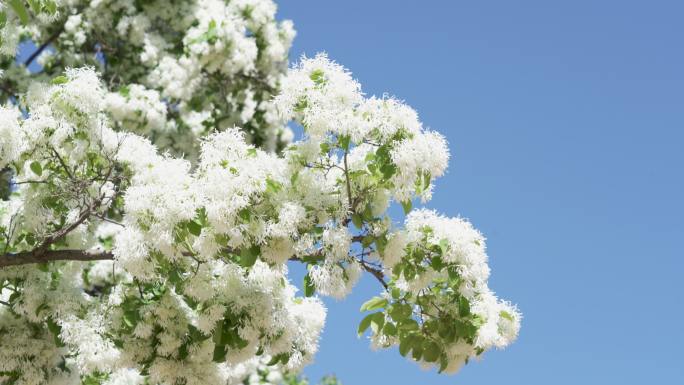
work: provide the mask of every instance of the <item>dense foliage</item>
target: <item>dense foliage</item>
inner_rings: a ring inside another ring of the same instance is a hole
[[[413,205],[431,198],[435,179],[444,174],[450,154],[443,135],[423,128],[415,111],[394,97],[366,97],[348,71],[320,53],[287,70],[287,53],[294,34],[292,23],[275,21],[276,6],[268,0],[125,1],[13,0],[0,7],[3,105],[0,109],[0,164],[5,198],[0,204],[0,382],[12,384],[181,384],[296,383],[304,381],[293,376],[314,359],[327,311],[318,296],[345,297],[363,273],[378,280],[380,294],[364,304],[358,334],[369,333],[373,347],[398,347],[399,353],[424,366],[451,373],[492,347],[502,348],[516,339],[521,317],[515,307],[497,298],[486,285],[489,275],[484,237],[465,219],[448,217]],[[25,63],[15,63],[16,44],[24,39],[43,43]],[[288,261],[307,265],[302,293],[288,280]],[[386,211],[396,201],[407,213],[404,226],[392,222]],[[304,136],[295,142],[289,124],[303,126]],[[35,60],[43,67],[37,73],[26,70]]]

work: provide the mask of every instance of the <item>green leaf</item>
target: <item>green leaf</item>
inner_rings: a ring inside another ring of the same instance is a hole
[[[414,266],[412,265],[408,265],[403,271],[404,278],[408,281],[414,280],[412,279],[415,278],[416,274],[416,270]]]
[[[469,301],[465,298],[460,296],[459,301],[459,314],[461,317],[465,317],[469,315],[470,313],[470,305]]]
[[[212,341],[218,346],[219,345],[225,345],[225,343],[223,340],[223,327],[224,323],[220,323],[216,328],[215,326],[212,337]]]
[[[436,342],[432,341],[426,341],[423,346],[423,359],[428,362],[436,362],[438,358],[439,358],[441,354],[441,350],[439,346]]]
[[[384,234],[374,239],[375,240],[375,244],[378,248],[378,252],[380,252],[380,254],[385,254],[385,248],[387,245],[387,236]]]
[[[362,244],[363,248],[368,248],[374,242],[374,238],[370,235],[367,235],[362,238]],[[382,247],[378,247],[379,252],[381,248]]]
[[[429,188],[431,179],[431,173],[427,171],[421,171],[423,172],[419,172],[418,177],[415,182],[416,192],[419,196],[421,194]]]
[[[25,238],[26,243],[31,246],[34,246],[36,243],[36,239],[34,234],[32,233],[28,233]]]
[[[8,301],[11,305],[12,304],[21,296],[21,293],[17,291],[15,292],[14,292],[9,296]]]
[[[211,336],[206,335],[203,333],[198,329],[192,325],[188,325],[188,337],[189,335],[191,341],[196,342],[201,342],[209,339]]]
[[[374,218],[373,214],[373,210],[370,204],[367,204],[363,212],[363,218],[369,222],[373,220]]]
[[[394,304],[390,310],[390,314],[393,319],[397,321],[402,321],[409,318],[411,316],[412,312],[411,306],[406,304]]]
[[[288,353],[281,353],[272,357],[271,362],[270,360],[268,364],[267,362],[267,366],[272,366],[282,362],[283,365],[287,364],[290,358],[290,354]]]
[[[446,255],[447,252],[449,247],[449,241],[446,239],[441,239],[439,243],[439,245],[442,255]]]
[[[437,256],[433,256],[430,262],[430,266],[435,270],[437,271],[441,271],[443,269],[444,265],[444,263],[441,257]]]
[[[260,248],[257,244],[253,246],[242,250],[241,255],[240,262],[241,266],[245,267],[249,267],[253,266],[256,261],[258,256],[260,253]]]
[[[314,82],[316,86],[320,86],[326,83],[325,73],[320,69],[316,69],[310,73],[310,79]]]
[[[27,0],[28,3],[33,13],[39,13],[41,9],[41,5],[39,0]]]
[[[214,362],[221,363],[225,361],[227,353],[226,347],[223,345],[215,345],[215,346],[213,354],[213,358],[212,358]]]
[[[385,164],[381,166],[380,171],[382,172],[384,179],[388,180],[396,173],[397,169],[396,165],[395,165],[391,163],[385,163]]]
[[[30,164],[30,168],[33,173],[39,176],[43,175],[42,174],[42,167],[40,163],[36,161],[34,161]]]
[[[385,318],[384,313],[380,312],[379,312],[371,314],[373,315],[373,316],[371,320],[371,327],[373,331],[374,334],[377,334],[383,327],[385,322]]]
[[[282,188],[282,184],[269,178],[268,177],[266,181],[267,187],[266,191],[270,193],[275,193],[279,192]]]
[[[500,311],[500,317],[512,322],[514,321],[514,316],[509,313],[505,311]]]
[[[128,310],[124,312],[123,320],[125,325],[125,326],[131,329],[132,329],[136,326],[138,322],[139,316],[136,310]]]
[[[296,185],[296,181],[297,181],[299,175],[299,171],[296,171],[291,175],[290,180],[292,186]]]
[[[384,308],[388,303],[387,299],[380,297],[373,297],[362,305],[360,309],[361,312],[367,311],[371,311],[379,309]]]
[[[60,76],[58,76],[52,79],[51,83],[54,85],[58,85],[67,83],[68,82],[68,78],[66,76],[62,75]]]
[[[188,342],[184,343],[179,347],[178,353],[178,357],[180,360],[184,360],[188,355],[188,348],[187,343]]]
[[[121,87],[120,88],[118,91],[119,94],[127,98],[129,96],[130,92],[130,87],[127,85],[125,85]]]
[[[186,226],[188,230],[191,234],[195,236],[199,236],[201,234],[202,226],[196,222],[194,221],[189,221]]]
[[[27,25],[29,21],[29,14],[22,0],[9,0],[9,4],[14,11],[16,13],[20,20],[23,25]]]
[[[81,381],[81,385],[100,385],[108,379],[109,379],[109,373],[101,372],[94,372],[92,373],[82,377]]]
[[[352,222],[356,228],[361,229],[363,225],[363,220],[361,216],[359,214],[355,213],[353,214],[352,215]]]
[[[314,295],[315,291],[315,287],[311,278],[309,274],[307,273],[304,278],[304,293],[306,297],[310,297]]]
[[[47,327],[51,334],[53,334],[54,339],[55,343],[58,347],[62,347],[66,345],[61,341],[59,335],[61,332],[61,326],[56,323],[51,317],[47,317]]]
[[[35,313],[36,316],[39,316],[40,312],[44,310],[48,310],[49,308],[49,306],[47,304],[43,303],[37,307]]]
[[[55,14],[57,9],[57,3],[52,0],[46,0],[43,5],[44,5],[45,10],[51,15]]]
[[[374,317],[376,313],[372,313],[363,318],[358,327],[357,334],[360,336],[369,328]]]
[[[249,209],[247,208],[243,208],[238,212],[238,216],[242,219],[243,222],[249,222],[251,219],[251,213]]]
[[[216,28],[216,20],[211,20],[208,26],[207,31],[203,33],[198,37],[192,40],[191,44],[206,42],[212,44],[216,43],[218,36]]]
[[[412,319],[408,319],[404,321],[399,325],[398,329],[404,331],[414,331],[419,330],[419,326],[417,322]]]
[[[450,338],[449,337],[451,333],[452,334],[451,322],[450,322],[446,319],[440,319],[440,322],[438,328],[438,334],[441,338],[446,339]],[[451,341],[446,341],[449,342]]]
[[[401,340],[399,346],[399,351],[402,356],[406,356],[411,349],[412,336],[409,336],[402,339]]]
[[[405,214],[407,214],[411,211],[412,207],[412,201],[410,200],[405,201],[401,202],[401,204]]]
[[[338,143],[343,150],[347,151],[349,150],[351,138],[350,137],[346,135],[343,135],[338,137]]]
[[[423,346],[423,337],[417,336],[415,336],[412,343],[412,355],[413,359],[417,361],[421,359],[423,354],[424,349]]]
[[[386,323],[383,328],[383,332],[385,335],[392,336],[396,336],[397,334],[397,329],[395,325],[391,323]]]
[[[442,373],[445,371],[448,366],[449,362],[446,356],[441,356],[440,359],[440,366],[438,372],[438,373]]]
[[[4,28],[6,24],[7,20],[7,15],[5,11],[4,10],[0,10],[0,29]]]
[[[320,144],[321,154],[324,155],[328,154],[330,150],[330,144],[326,142],[324,142]]]

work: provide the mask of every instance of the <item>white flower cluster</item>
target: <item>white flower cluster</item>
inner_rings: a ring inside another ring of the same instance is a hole
[[[352,238],[346,227],[338,228],[332,227],[325,229],[321,238],[321,243],[324,248],[325,260],[322,264],[318,264],[311,267],[309,273],[313,283],[317,290],[320,294],[330,296],[337,299],[342,299],[348,295],[360,277],[361,273],[361,268],[358,262],[354,259],[349,257],[349,252],[352,242]]]
[[[37,59],[43,67],[41,76],[57,76],[67,68],[86,64],[100,67],[107,84],[122,95],[109,94],[107,106],[112,116],[120,126],[151,138],[158,145],[186,155],[197,152],[196,139],[211,132],[211,128],[225,129],[237,125],[243,127],[250,141],[274,150],[284,143],[282,123],[273,109],[271,99],[286,68],[287,57],[295,32],[290,21],[275,21],[277,6],[270,0],[197,0],[181,2],[174,0],[156,0],[139,4],[133,1],[104,0],[98,1],[72,0],[68,1],[36,0],[30,3],[41,9],[29,26],[20,23],[15,12],[0,4],[0,12],[7,20],[0,28],[0,40],[4,54],[13,55],[20,36],[30,37],[37,45],[50,38],[54,49],[45,50]],[[28,84],[25,78],[36,77],[22,68],[4,85],[18,93],[25,92]],[[13,70],[18,67],[9,62],[0,64],[0,69]]]
[[[385,265],[391,270],[403,261],[410,261],[417,251],[415,250],[437,248],[440,260],[447,268],[431,263],[418,263],[424,270],[412,277],[405,268],[396,281],[396,287],[418,297],[435,288],[434,282],[451,281],[448,287],[458,295],[456,302],[449,296],[434,297],[434,308],[425,310],[424,317],[440,317],[433,312],[436,307],[442,312],[460,315],[464,319],[468,316],[474,316],[479,326],[470,340],[467,336],[450,341],[443,347],[444,355],[443,370],[449,373],[458,371],[461,366],[490,348],[502,348],[513,342],[518,334],[521,316],[516,307],[507,302],[498,300],[488,287],[487,282],[490,273],[485,248],[485,240],[481,233],[472,227],[471,223],[461,218],[447,218],[429,210],[422,209],[413,211],[407,216],[405,229],[394,233],[383,254]],[[387,342],[376,338],[376,343],[382,344]],[[430,366],[430,362],[423,360],[423,364]],[[465,307],[470,308],[466,313]]]
[[[444,262],[458,266],[459,274],[464,280],[460,290],[467,298],[472,299],[474,294],[488,291],[486,285],[490,274],[490,270],[487,264],[487,255],[485,249],[485,240],[481,233],[473,227],[471,223],[461,218],[448,218],[440,215],[430,210],[421,209],[412,211],[406,218],[406,234],[405,238],[407,243],[416,243],[421,241],[425,235],[426,229],[430,229],[427,239],[428,244],[441,244],[446,245],[446,251],[442,256]]]
[[[20,113],[17,108],[5,107],[0,107],[0,170],[8,164],[16,160],[19,156],[22,150],[23,143],[20,137],[19,128],[19,123]]]
[[[388,285],[393,295],[378,302],[387,313],[370,314],[362,323],[362,329],[372,325],[374,345],[385,347],[400,344],[400,351],[412,351],[413,359],[453,373],[470,359],[493,347],[504,347],[516,339],[521,315],[509,303],[497,300],[487,286],[489,271],[483,236],[468,222],[459,218],[449,219],[427,210],[414,210],[409,213],[404,230],[388,232],[387,223],[374,217],[384,214],[390,202],[389,197],[404,204],[408,211],[413,197],[430,198],[434,179],[443,175],[448,164],[449,152],[444,137],[436,132],[424,129],[413,109],[392,98],[364,98],[358,84],[346,69],[328,60],[324,54],[311,59],[304,58],[284,80],[281,94],[275,99],[278,109],[285,119],[294,119],[304,127],[307,136],[303,142],[295,143],[297,159],[309,168],[319,168],[336,179],[341,196],[347,195],[347,206],[356,227],[370,233],[361,238],[361,262],[349,257],[352,235],[325,230],[321,239],[325,260],[309,267],[311,282],[319,293],[339,298],[346,296],[362,269],[369,270],[370,261],[379,254],[385,273],[393,278]],[[376,236],[374,248],[369,237]],[[420,317],[411,316],[418,308]]]
[[[284,161],[246,144],[237,128],[209,137],[202,146],[203,151],[197,171],[191,174],[189,162],[160,155],[147,139],[112,130],[103,111],[105,93],[92,69],[72,70],[57,84],[33,95],[32,115],[24,121],[13,110],[3,109],[12,119],[5,122],[24,151],[6,156],[6,163],[23,164],[16,176],[21,185],[9,205],[0,210],[3,226],[18,236],[3,241],[33,246],[31,238],[46,237],[46,223],[74,223],[83,209],[84,193],[91,194],[91,205],[100,204],[106,209],[113,190],[88,186],[71,200],[64,194],[59,205],[44,207],[45,201],[57,191],[72,192],[97,165],[104,168],[123,167],[131,174],[123,203],[123,228],[114,231],[102,227],[95,218],[75,227],[71,235],[86,248],[98,239],[113,238],[117,264],[99,263],[92,266],[75,263],[52,265],[53,275],[29,268],[7,269],[0,282],[21,277],[21,285],[12,287],[21,297],[12,298],[11,309],[0,311],[21,315],[24,321],[43,323],[47,314],[53,313],[54,339],[67,346],[56,356],[83,376],[105,373],[113,384],[140,375],[124,369],[129,365],[143,365],[154,383],[191,383],[224,382],[233,375],[231,368],[259,355],[275,357],[287,370],[297,371],[314,357],[326,310],[316,298],[295,298],[296,288],[287,283],[285,261],[280,255],[277,265],[269,265],[256,259],[238,264],[223,248],[257,248],[270,236],[291,240],[296,234],[297,223],[306,219],[302,208],[283,196],[263,203],[264,215],[274,204],[288,208],[272,218],[245,220],[243,212],[265,196],[275,183],[283,183]],[[80,291],[110,285],[119,281],[106,302],[100,305]],[[34,374],[14,361],[8,361],[13,373],[25,380]],[[84,307],[92,309],[85,317],[78,309]],[[169,274],[175,275],[177,281],[169,282]],[[207,217],[197,218],[198,212],[205,212]],[[95,169],[94,179],[103,174]],[[197,233],[192,226],[204,227]]]
[[[162,102],[158,92],[154,90],[148,90],[143,86],[136,84],[132,84],[115,93],[109,93],[106,97],[105,102],[106,108],[110,113],[114,121],[120,123],[124,130],[143,134],[151,132],[162,132],[172,128],[172,122],[167,122],[167,108],[166,104]]]
[[[45,81],[30,82],[11,66],[7,85],[22,95],[0,109],[0,170],[11,173],[10,197],[0,207],[0,382],[22,384],[199,384],[278,383],[284,373],[295,373],[314,359],[327,311],[315,293],[340,299],[349,294],[363,272],[375,277],[386,291],[365,304],[363,310],[373,311],[359,324],[359,334],[371,327],[374,346],[399,346],[400,354],[450,373],[490,348],[507,346],[517,337],[521,316],[513,305],[498,299],[487,286],[489,271],[483,236],[466,221],[411,207],[416,199],[429,200],[436,179],[444,174],[450,157],[444,136],[423,127],[414,109],[391,97],[366,97],[351,73],[322,54],[302,61],[284,75],[284,64],[293,33],[290,23],[275,23],[275,5],[269,0],[120,1],[42,0],[41,6],[65,17],[64,34],[55,40],[56,52],[45,64]],[[288,262],[307,264],[302,297],[288,280]],[[394,227],[386,212],[393,201],[400,203],[408,214],[404,229]],[[53,29],[44,17],[33,27],[18,27],[37,40]],[[100,56],[90,67],[76,66],[92,42]],[[289,144],[293,133],[283,125],[291,120],[304,126],[304,138]]]
[[[347,138],[356,145],[347,156],[353,163],[364,165],[369,154],[379,148],[383,150],[389,149],[389,154],[382,151],[381,155],[389,156],[392,164],[382,165],[391,169],[382,170],[386,175],[392,173],[390,192],[396,201],[409,201],[415,193],[425,200],[430,199],[432,188],[431,181],[443,175],[448,164],[449,152],[444,137],[438,133],[424,129],[414,110],[393,98],[364,98],[359,85],[345,68],[329,60],[325,54],[320,54],[311,59],[304,58],[288,75],[283,81],[281,93],[276,97],[276,105],[285,120],[295,119],[303,125],[309,137],[308,141],[300,144],[307,160],[315,160],[320,154],[320,145],[331,136]],[[385,195],[383,190],[378,195]]]

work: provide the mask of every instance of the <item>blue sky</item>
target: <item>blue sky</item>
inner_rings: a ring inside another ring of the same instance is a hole
[[[367,340],[355,337],[359,305],[380,289],[371,279],[365,278],[345,301],[326,300],[330,310],[317,361],[305,371],[314,380],[326,373],[336,373],[345,385],[376,384],[578,384],[684,384],[683,284],[684,256],[680,245],[684,237],[684,52],[682,48],[684,3],[680,1],[363,1],[321,2],[280,1],[280,17],[294,20],[298,32],[291,58],[323,51],[353,71],[367,94],[392,93],[416,108],[426,125],[447,135],[453,155],[448,174],[437,182],[435,197],[427,206],[447,214],[467,217],[487,235],[492,274],[490,285],[501,296],[518,304],[525,316],[519,340],[506,350],[487,353],[483,361],[471,363],[454,377],[424,371],[400,357],[397,351],[370,351]]]

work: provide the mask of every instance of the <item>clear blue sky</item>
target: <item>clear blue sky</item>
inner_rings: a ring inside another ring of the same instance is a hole
[[[502,296],[518,304],[525,316],[519,340],[507,350],[487,353],[483,361],[471,363],[455,376],[436,375],[406,361],[395,351],[371,352],[367,340],[355,337],[359,305],[379,289],[371,279],[364,279],[345,302],[328,301],[328,321],[316,362],[305,371],[315,380],[325,373],[336,373],[346,385],[384,384],[401,385],[434,384],[684,384],[683,283],[684,199],[684,1],[339,1],[283,1],[279,3],[281,17],[294,20],[298,33],[291,57],[323,51],[352,70],[369,95],[390,92],[415,107],[426,125],[447,135],[453,154],[449,173],[438,182],[434,200],[427,205],[448,214],[468,217],[487,235],[492,271],[491,286]]]

